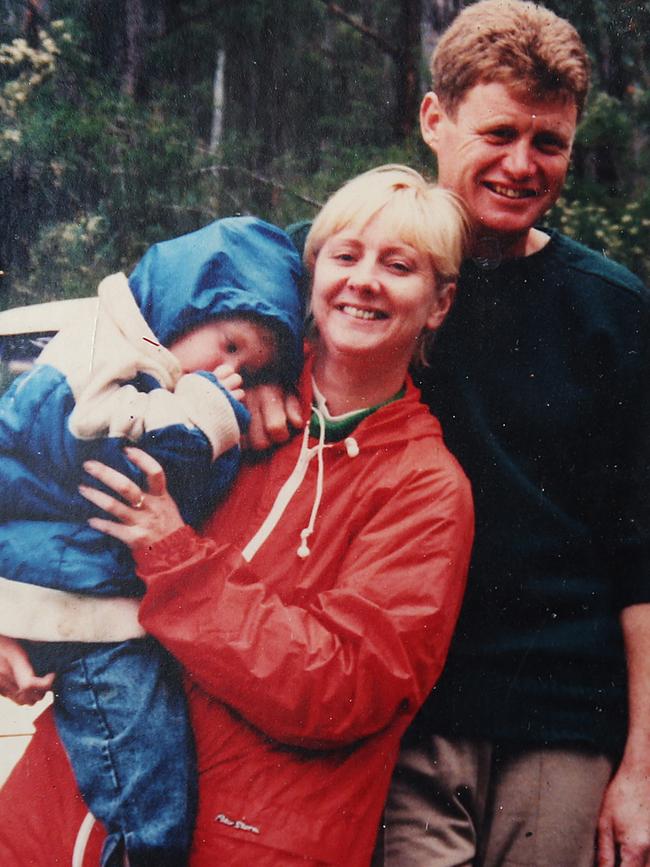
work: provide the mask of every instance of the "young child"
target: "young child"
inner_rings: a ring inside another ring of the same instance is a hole
[[[0,481],[4,494],[0,515],[0,569],[3,605],[16,605],[15,637],[30,638],[27,598],[42,599],[42,588],[105,596],[139,596],[144,588],[135,576],[129,549],[86,525],[87,518],[96,511],[77,493],[85,459],[99,459],[137,479],[141,477],[124,452],[125,444],[135,444],[155,457],[164,467],[171,491],[185,520],[196,525],[209,514],[235,477],[239,463],[239,438],[248,421],[247,409],[220,384],[213,371],[226,363],[246,381],[277,368],[296,376],[301,366],[300,258],[288,237],[276,228],[252,217],[220,220],[194,233],[153,246],[128,278],[119,273],[103,280],[87,320],[70,322],[44,349],[33,370],[17,379],[0,401]],[[154,640],[145,637],[118,643],[96,644],[24,641],[36,671],[56,671],[54,710],[60,735],[89,808],[110,832],[102,854],[102,867],[122,865],[126,853],[130,867],[177,867],[186,863],[195,814],[196,787],[192,740],[182,688],[171,659]]]

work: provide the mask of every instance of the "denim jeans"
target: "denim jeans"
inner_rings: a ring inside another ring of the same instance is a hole
[[[181,867],[187,863],[196,809],[197,779],[194,746],[183,689],[176,663],[160,645],[149,637],[116,644],[43,643],[23,642],[38,674],[56,670],[54,712],[59,734],[70,759],[80,791],[93,815],[105,825],[108,835],[102,854],[101,867],[122,867],[125,848],[131,867]]]

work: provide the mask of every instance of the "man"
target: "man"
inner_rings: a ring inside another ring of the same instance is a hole
[[[628,271],[537,223],[561,194],[590,72],[584,46],[572,26],[542,7],[519,0],[484,0],[465,9],[441,38],[431,62],[435,92],[427,93],[421,107],[422,135],[438,160],[439,182],[463,197],[474,233],[474,258],[464,265],[455,306],[439,336],[422,383],[424,397],[441,421],[446,440],[472,480],[476,502],[477,534],[465,604],[443,678],[405,740],[386,815],[384,864],[394,867],[472,865],[592,866],[598,827],[598,864],[631,867],[650,863],[650,685],[649,455],[650,307],[646,290]]]

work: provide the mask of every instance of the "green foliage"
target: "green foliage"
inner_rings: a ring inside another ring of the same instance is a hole
[[[78,297],[85,297],[93,292],[99,275],[106,274],[113,270],[116,256],[113,243],[108,231],[107,221],[99,215],[81,217],[78,221],[68,223],[60,222],[44,227],[32,249],[31,268],[25,279],[16,282],[6,306],[16,306],[32,303]]]
[[[394,129],[394,68],[389,56],[351,24],[330,13],[321,0],[243,0],[239,3],[147,0],[141,86],[133,97],[125,94],[122,77],[126,45],[124,23],[106,0],[52,0],[47,4],[56,19],[33,47],[19,33],[25,8],[16,0],[3,0],[10,13],[0,25],[0,201],[0,270],[7,272],[1,284],[0,306],[93,293],[99,279],[112,270],[128,271],[150,243],[191,230],[219,216],[252,212],[281,225],[314,215],[319,204],[346,179],[381,162],[405,162],[422,168],[434,164],[416,132],[410,140],[396,143]],[[645,63],[650,4],[622,0],[615,17],[606,0],[579,0],[573,8],[561,0],[548,4],[576,22],[587,38],[599,80],[577,137],[573,177],[549,221],[649,278],[650,83]],[[391,0],[343,0],[339,5],[390,45],[397,43],[399,4]],[[210,147],[215,62],[219,49],[226,50],[224,134],[217,147]]]
[[[608,202],[607,206],[578,198],[571,200],[564,197],[559,199],[548,218],[549,225],[554,225],[566,234],[626,266],[650,284],[650,199],[627,202]]]

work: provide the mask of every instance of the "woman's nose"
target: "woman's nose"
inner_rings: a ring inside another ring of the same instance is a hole
[[[380,288],[380,283],[373,264],[361,261],[357,264],[348,277],[348,284],[357,291],[377,292]]]

